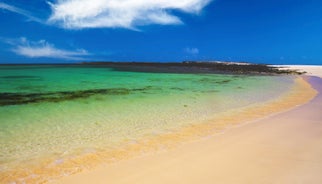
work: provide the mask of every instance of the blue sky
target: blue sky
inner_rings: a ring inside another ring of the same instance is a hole
[[[168,0],[93,0],[89,1],[79,0],[21,0],[0,0],[0,63],[32,63],[57,62],[61,63],[85,61],[151,61],[162,62],[192,60],[210,60],[243,61],[274,64],[322,64],[322,1],[318,0],[185,0],[178,1]]]

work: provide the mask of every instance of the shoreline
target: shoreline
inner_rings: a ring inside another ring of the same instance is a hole
[[[315,76],[322,78],[322,66],[320,65],[273,65],[271,66],[276,67],[281,70],[294,70],[299,72],[302,73],[304,72],[306,74],[304,75]]]
[[[168,143],[174,140],[177,144],[172,144],[176,146],[169,147],[165,150],[154,151],[152,154],[144,154],[140,156],[127,158],[113,163],[77,173],[73,175],[61,178],[53,183],[86,183],[90,182],[99,183],[104,181],[119,182],[118,178],[113,176],[109,177],[103,173],[116,172],[110,169],[114,167],[118,167],[119,163],[123,168],[122,164],[139,160],[145,165],[149,165],[157,160],[146,161],[145,159],[149,159],[154,157],[158,157],[159,153],[167,155],[171,154],[171,152],[176,152],[184,147],[190,147],[195,141],[201,143],[206,139],[206,141],[216,139],[222,135],[225,135],[227,132],[236,131],[230,127],[239,127],[235,129],[251,126],[249,122],[263,121],[287,112],[292,111],[302,105],[311,100],[315,94],[314,90],[312,90],[303,97],[306,94],[302,91],[311,87],[305,82],[302,77],[297,79],[297,87],[301,86],[303,88],[294,89],[287,95],[283,98],[274,100],[270,105],[266,103],[260,105],[263,109],[254,114],[254,110],[258,110],[259,106],[256,105],[243,109],[244,114],[234,118],[233,120],[230,115],[236,115],[237,112],[229,112],[226,117],[219,121],[226,122],[222,124],[206,123],[189,127],[187,127],[180,131],[180,134],[164,135],[151,140],[145,143],[149,148],[154,147],[158,148],[161,144]],[[128,148],[138,152],[150,153],[151,149],[144,149],[137,147],[135,145],[131,148]],[[222,130],[227,128],[227,121],[229,124],[229,129],[223,134],[218,134],[208,130]],[[292,103],[285,104],[285,98]],[[125,177],[125,172],[123,176],[119,172],[118,177]],[[178,142],[185,142],[185,144],[180,144],[178,147]],[[124,170],[130,169],[128,164]],[[192,135],[194,135],[196,139],[191,139]],[[167,156],[167,160],[171,160],[173,159]],[[294,90],[298,92],[298,94],[294,94]],[[155,179],[158,179],[156,175],[154,175]],[[136,172],[135,170],[131,170],[131,172]],[[191,172],[188,176],[193,175]],[[186,141],[188,137],[190,141]],[[177,154],[185,154],[181,152]],[[133,182],[127,181],[131,184]],[[195,151],[191,150],[189,151],[193,152]],[[149,169],[146,168],[142,170]],[[279,106],[279,108],[275,107]],[[222,126],[224,127],[217,127]]]
[[[21,181],[32,182],[46,182],[59,181],[67,176],[67,178],[80,174],[94,171],[102,165],[117,164],[129,160],[134,160],[138,157],[150,156],[162,152],[168,152],[197,141],[207,139],[214,136],[219,136],[236,128],[246,126],[255,121],[279,114],[306,102],[314,95],[314,90],[305,90],[312,88],[303,80],[308,77],[297,77],[294,83],[292,82],[293,89],[286,90],[285,94],[279,97],[268,101],[246,106],[242,108],[233,109],[215,116],[209,120],[200,122],[193,124],[161,134],[155,135],[148,135],[134,142],[127,142],[123,146],[116,149],[96,152],[91,152],[64,161],[58,160],[53,163],[44,160],[44,164],[50,165],[55,164],[58,166],[48,168],[39,166],[29,168],[27,172],[16,170],[6,174],[2,173],[5,177],[0,180],[3,182],[10,182],[16,176],[23,176]],[[31,175],[27,173],[36,173]]]

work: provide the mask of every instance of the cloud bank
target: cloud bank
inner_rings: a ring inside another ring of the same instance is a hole
[[[52,14],[48,20],[51,23],[56,23],[65,28],[70,29],[95,28],[123,28],[134,29],[138,26],[153,24],[169,25],[170,24],[181,24],[182,22],[180,18],[172,13],[174,10],[189,14],[197,14],[212,0],[89,0],[57,0],[57,3],[50,3],[52,10]]]
[[[79,60],[83,59],[82,56],[86,56],[90,54],[86,50],[82,49],[80,49],[73,51],[64,50],[56,48],[51,44],[44,40],[41,40],[36,42],[30,41],[23,37],[19,39],[18,43],[14,49],[12,51],[19,55],[20,55],[32,58],[39,58],[43,57],[48,58],[57,58],[62,59]]]

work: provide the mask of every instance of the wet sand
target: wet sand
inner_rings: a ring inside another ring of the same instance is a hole
[[[210,183],[295,183],[322,183],[322,161],[321,157],[322,153],[322,79],[317,77],[312,77],[308,80],[319,93],[314,99],[303,105],[296,107],[290,110],[266,117],[236,128],[230,129],[222,134],[211,136],[198,141],[188,143],[174,149],[117,162],[63,178],[53,183],[137,183],[143,184],[146,183],[201,183],[205,184]]]

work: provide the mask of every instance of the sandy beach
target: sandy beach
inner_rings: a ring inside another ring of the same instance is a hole
[[[281,69],[287,69],[296,70],[300,72],[306,72],[306,75],[313,76],[317,76],[321,78],[322,78],[322,67],[317,65],[274,65],[272,66],[279,67]]]
[[[65,177],[53,182],[61,184],[68,183],[172,183],[274,183],[322,183],[322,162],[321,158],[322,152],[322,118],[320,110],[322,109],[322,79],[314,76],[321,76],[322,67],[291,66],[295,68],[306,71],[311,77],[305,77],[315,90],[318,92],[313,99],[301,105],[298,105],[290,110],[279,110],[280,112],[251,122],[235,128],[230,129],[221,134],[207,137],[201,140],[187,143],[173,149],[116,162],[108,165],[103,165],[89,171],[85,171],[77,174]]]
[[[321,23],[322,11],[322,1],[298,1],[178,0],[48,0],[34,0],[29,3],[23,0],[0,0],[0,18],[2,25],[0,31],[0,184],[187,184],[322,184],[322,51]]]

